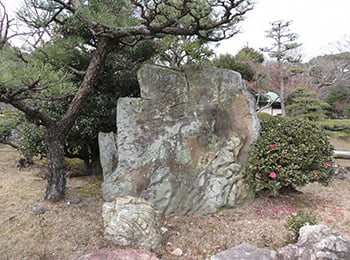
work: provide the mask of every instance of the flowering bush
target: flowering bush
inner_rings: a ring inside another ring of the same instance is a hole
[[[334,174],[333,159],[333,148],[329,141],[325,132],[308,121],[304,121],[295,118],[281,117],[262,117],[260,136],[256,142],[252,151],[246,176],[252,185],[271,190],[275,195],[282,187],[294,187],[301,186],[311,182],[319,182],[324,184],[328,184]]]

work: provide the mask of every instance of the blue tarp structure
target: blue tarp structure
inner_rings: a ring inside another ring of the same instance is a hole
[[[264,99],[265,102],[270,103],[278,103],[280,102],[280,98],[279,97],[275,92],[274,92],[271,91],[267,92],[261,95],[263,96],[266,98],[266,102]]]

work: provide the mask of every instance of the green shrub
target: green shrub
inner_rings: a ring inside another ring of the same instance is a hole
[[[318,223],[318,222],[315,215],[312,212],[308,211],[304,211],[300,210],[294,213],[288,218],[286,226],[287,226],[288,230],[293,231],[297,236],[298,238],[299,234],[300,228],[304,226],[305,225],[314,225]]]
[[[43,157],[44,157],[46,153],[44,141],[44,127],[35,125],[28,122],[25,122],[20,125],[17,128],[19,134],[18,141],[18,148],[21,153],[28,157],[32,158],[36,156]]]
[[[264,112],[258,112],[258,116],[260,120],[265,120],[271,118],[275,117],[274,116],[268,113]]]
[[[28,122],[21,112],[10,110],[5,110],[3,114],[0,118],[0,143],[10,144],[17,148],[25,157],[31,158],[35,156],[42,155],[45,153],[45,148],[43,138],[44,134],[44,130],[42,126],[35,125]]]
[[[2,143],[6,143],[10,137],[11,135],[12,130],[14,129],[19,122],[18,117],[18,113],[14,112],[16,111],[9,110],[5,110],[0,118],[0,142]]]
[[[290,187],[295,188],[311,182],[319,182],[324,184],[328,184],[335,171],[333,164],[333,148],[325,132],[308,121],[304,121],[295,118],[281,117],[267,117],[262,119],[260,136],[256,142],[252,150],[246,175],[247,178],[253,186],[260,188],[266,188],[270,190],[275,194],[284,187]]]
[[[345,140],[350,141],[350,119],[330,119],[328,120],[317,121],[316,124],[319,126],[323,129],[328,133],[330,137],[335,138],[339,138]]]

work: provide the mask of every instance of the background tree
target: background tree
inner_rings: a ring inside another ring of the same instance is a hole
[[[9,32],[11,21],[9,18],[7,11],[4,4],[0,1],[0,41],[0,50],[3,49],[9,38]]]
[[[193,36],[168,36],[161,39],[157,40],[157,50],[158,54],[154,58],[155,63],[163,65],[174,68],[180,68],[184,65],[199,65],[207,63],[209,61],[210,57],[214,55],[214,51],[210,48],[206,40],[196,38]]]
[[[350,86],[348,85],[338,85],[332,88],[331,88],[325,100],[330,106],[331,116],[334,118],[350,118]]]
[[[320,93],[322,98],[325,98],[330,90],[334,87],[341,85],[350,85],[350,52],[343,52],[341,53],[321,56],[311,59],[306,65],[309,76],[313,78],[313,83],[317,88]]]
[[[66,176],[65,151],[65,137],[74,125],[88,101],[89,97],[95,90],[98,77],[103,69],[108,56],[112,52],[151,38],[163,37],[167,35],[195,36],[206,41],[217,41],[231,37],[240,31],[236,26],[248,11],[252,9],[252,4],[249,0],[225,1],[152,1],[89,1],[89,2],[53,0],[36,2],[34,7],[41,10],[37,20],[29,19],[41,26],[37,28],[45,28],[47,33],[52,36],[47,44],[41,43],[33,52],[27,53],[11,48],[2,51],[0,59],[0,101],[8,103],[24,113],[38,125],[44,126],[45,132],[45,143],[48,166],[48,183],[44,199],[51,201],[58,201],[65,197]],[[78,35],[66,38],[55,29],[68,23],[77,23],[89,36],[89,42]],[[66,54],[65,60],[59,68],[49,63],[53,56],[47,55],[48,48]],[[82,70],[77,69],[73,57],[76,53],[87,55],[87,63]],[[55,102],[69,99],[68,105],[61,114],[48,109],[54,107]],[[82,76],[80,80],[76,80],[77,74]],[[33,5],[25,7],[29,10]],[[84,48],[87,44],[92,47]],[[89,50],[85,54],[84,49]]]
[[[295,117],[308,120],[313,121],[321,120],[326,118],[326,110],[329,109],[329,104],[321,100],[318,93],[314,91],[310,91],[307,87],[297,87],[294,92],[287,100],[287,104],[286,108],[289,116]]]
[[[246,46],[241,49],[238,52],[235,56],[236,61],[242,63],[247,63],[251,65],[261,64],[265,61],[264,56],[262,53],[250,47]]]
[[[260,88],[261,80],[262,82],[264,77],[263,73],[264,69],[263,68],[263,64],[265,61],[264,55],[260,52],[250,47],[246,46],[239,50],[238,52],[235,56],[236,62],[243,64],[244,64],[254,71],[254,76],[246,81],[247,89],[251,92],[255,94],[260,92]]]
[[[291,33],[289,28],[291,24],[291,21],[276,21],[271,23],[271,29],[267,32],[266,37],[272,39],[273,42],[271,47],[262,48],[262,51],[267,52],[271,58],[275,59],[277,63],[276,65],[278,82],[279,82],[281,108],[282,112],[282,116],[286,116],[285,101],[285,81],[289,78],[290,66],[292,64],[298,63],[302,58],[298,55],[293,55],[294,50],[302,45],[296,42],[298,35],[294,33]]]
[[[327,102],[331,106],[329,110],[331,116],[335,118],[344,118],[348,117],[350,107],[349,106],[350,67],[350,52],[342,52],[340,53],[321,56],[311,59],[306,65],[308,74],[313,80],[312,82],[316,89],[320,94],[320,98]]]
[[[253,69],[247,64],[242,63],[238,63],[233,55],[229,54],[222,54],[209,63],[211,64],[211,65],[216,67],[233,70],[240,73],[243,79],[248,80],[253,80],[253,79],[255,73]]]

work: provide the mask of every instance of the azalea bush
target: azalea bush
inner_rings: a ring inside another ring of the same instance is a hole
[[[333,148],[329,141],[327,134],[321,129],[310,122],[294,118],[284,117],[261,117],[261,129],[260,136],[253,147],[246,176],[250,184],[261,189],[265,188],[270,190],[276,195],[283,187],[295,188],[311,182],[319,182],[324,184],[328,184],[334,174],[335,170],[333,163]]]

